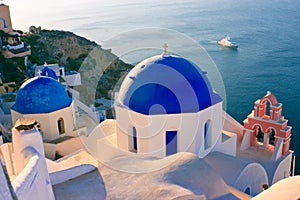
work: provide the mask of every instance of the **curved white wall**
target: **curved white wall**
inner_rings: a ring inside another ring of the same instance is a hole
[[[13,127],[12,131],[13,151],[13,159],[16,170],[16,179],[12,183],[14,189],[18,198],[26,200],[37,199],[43,199],[50,200],[54,199],[54,196],[49,176],[45,159],[43,143],[41,135],[38,130],[34,128],[30,130],[23,131],[19,131]]]
[[[240,174],[238,178],[236,180],[233,186],[234,187],[239,190],[244,192],[249,186],[250,190],[250,194],[252,194],[257,193],[262,191],[262,185],[264,184],[268,184],[268,178],[267,174],[265,170],[260,164],[256,163],[252,163],[248,165],[247,165]]]
[[[44,157],[39,154],[34,148],[30,147],[23,150],[23,156],[25,157],[31,154],[31,157],[28,162],[23,169],[12,183],[13,187],[18,199],[27,200],[41,200],[39,199],[48,200],[55,200],[54,195],[52,189],[52,187],[48,173]]]
[[[273,184],[282,179],[286,178],[290,176],[290,172],[291,164],[292,154],[291,152],[284,158],[285,159],[281,161],[276,170],[273,177],[272,184]]]

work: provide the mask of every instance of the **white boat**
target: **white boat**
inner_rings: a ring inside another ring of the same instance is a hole
[[[219,41],[218,40],[218,44],[223,46],[225,47],[234,48],[238,48],[239,44],[231,40],[231,39],[227,34],[227,36]]]

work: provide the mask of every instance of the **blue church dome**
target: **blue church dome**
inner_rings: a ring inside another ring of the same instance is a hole
[[[120,106],[124,106],[136,112],[147,115],[152,114],[168,114],[193,113],[207,108],[221,101],[222,101],[221,97],[213,92],[212,88],[204,72],[200,70],[201,69],[191,62],[183,58],[171,55],[160,56],[162,55],[149,58],[136,65],[129,73],[124,80],[121,86],[118,99]]]
[[[67,92],[63,85],[51,77],[41,76],[39,77],[35,77],[23,83],[17,93],[16,100],[15,104],[13,105],[12,109],[22,114],[29,114],[48,113],[59,110],[66,107],[70,106],[72,99],[69,97]]]

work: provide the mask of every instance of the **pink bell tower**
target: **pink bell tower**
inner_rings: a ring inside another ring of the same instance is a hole
[[[278,102],[276,98],[272,93],[268,91],[266,95],[260,99],[255,102],[254,108],[252,112],[244,121],[243,139],[241,149],[244,150],[252,146],[257,146],[258,142],[256,137],[260,128],[263,134],[263,143],[262,148],[273,151],[272,159],[277,160],[282,154],[282,156],[286,155],[289,151],[290,146],[291,132],[292,127],[287,125],[288,120],[284,119],[284,116],[282,116],[282,104]],[[274,146],[269,144],[269,137],[272,132],[275,132]]]

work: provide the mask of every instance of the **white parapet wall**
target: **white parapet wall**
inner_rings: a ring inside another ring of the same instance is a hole
[[[14,168],[13,160],[12,158],[12,154],[13,150],[12,143],[6,143],[2,145],[1,144],[0,148],[3,157],[2,157],[5,161],[6,169],[9,176],[11,180],[14,179],[14,178],[16,174]]]
[[[223,130],[226,130],[227,131],[236,133],[238,135],[242,135],[243,131],[243,126],[231,116],[229,114],[224,111],[223,112]]]
[[[92,165],[88,164],[84,164],[70,168],[54,172],[49,174],[50,176],[51,184],[54,185],[59,184],[65,182],[69,180],[77,177],[90,172],[96,169],[96,167]]]
[[[7,200],[11,200],[13,199],[8,185],[8,181],[1,163],[0,165],[0,186],[1,184],[0,189],[0,199]]]
[[[292,159],[292,151],[290,151],[280,163],[276,169],[276,170],[274,174],[273,179],[271,184],[273,185],[274,184],[280,180],[284,179],[290,176],[290,167]],[[271,180],[270,181],[271,183]],[[300,189],[299,190],[300,192]]]
[[[46,163],[44,158],[33,148],[27,147],[29,148],[24,149],[23,153],[24,157],[31,156],[31,157],[25,167],[12,183],[15,192],[18,199],[27,200],[41,200],[39,199],[48,200],[54,200],[54,194],[52,190],[52,187],[47,169]]]

